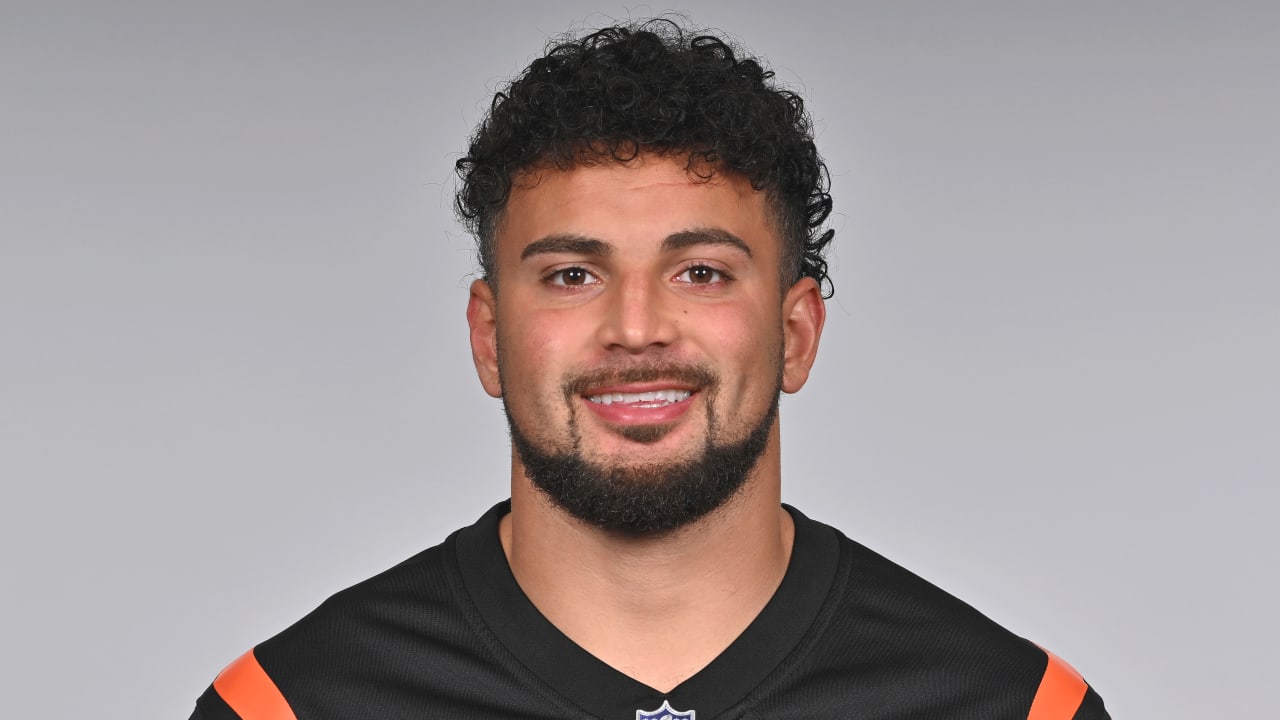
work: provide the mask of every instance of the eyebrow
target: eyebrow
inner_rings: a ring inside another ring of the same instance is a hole
[[[697,228],[671,234],[663,242],[661,247],[662,251],[667,252],[688,247],[700,245],[727,245],[741,250],[748,258],[752,257],[751,249],[742,239],[724,230],[716,228]]]
[[[610,255],[614,249],[611,245],[601,240],[585,236],[570,234],[553,234],[532,242],[524,248],[521,254],[521,261],[538,254],[567,253],[602,257]]]
[[[613,246],[606,242],[595,238],[573,234],[553,234],[530,243],[521,251],[521,261],[540,254],[565,253],[602,257],[609,256],[613,251]],[[748,258],[752,257],[752,251],[744,241],[731,233],[717,228],[697,228],[676,232],[666,237],[661,244],[661,252],[667,252],[699,245],[723,245],[733,247],[743,252]]]

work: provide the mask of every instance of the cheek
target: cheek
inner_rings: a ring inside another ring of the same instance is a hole
[[[778,311],[773,308],[726,306],[705,314],[697,320],[697,325],[690,324],[690,328],[698,327],[697,334],[704,336],[713,348],[719,348],[718,354],[729,356],[752,356],[753,362],[768,348],[777,348],[781,342],[781,321]],[[742,357],[743,362],[747,362],[747,357]]]
[[[497,335],[497,347],[504,378],[504,390],[508,392],[527,393],[531,391],[545,391],[545,386],[549,381],[558,385],[565,370],[566,355],[570,342],[564,333],[565,327],[572,327],[572,323],[548,313],[514,313],[507,316],[515,319],[506,323],[499,323]]]

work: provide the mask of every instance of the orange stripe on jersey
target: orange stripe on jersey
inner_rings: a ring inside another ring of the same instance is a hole
[[[1048,664],[1030,709],[1028,720],[1070,720],[1082,702],[1089,686],[1078,673],[1066,663],[1051,653],[1045,651],[1048,658]]]
[[[296,720],[296,716],[279,690],[258,662],[252,649],[227,667],[218,675],[213,684],[218,695],[244,720]]]

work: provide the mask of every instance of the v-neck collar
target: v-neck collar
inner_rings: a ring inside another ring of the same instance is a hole
[[[465,587],[491,631],[525,666],[557,692],[592,715],[607,720],[631,720],[639,710],[657,710],[665,700],[679,711],[695,710],[700,720],[711,720],[743,699],[796,647],[820,611],[834,580],[839,552],[837,536],[833,529],[812,521],[790,506],[785,506],[795,520],[795,537],[790,560],[781,584],[759,615],[716,659],[668,693],[662,693],[608,666],[572,641],[541,614],[518,586],[499,542],[498,520],[510,511],[509,501],[496,505],[476,523],[457,535],[457,556]]]

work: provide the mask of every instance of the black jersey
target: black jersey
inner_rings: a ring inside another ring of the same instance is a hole
[[[221,674],[198,701],[192,720],[395,720],[509,718],[631,720],[848,720],[852,719],[1095,720],[1108,718],[1101,699],[1073,671],[1033,644],[1010,633],[964,603],[839,533],[792,510],[796,531],[791,559],[781,585],[756,619],[719,657],[668,693],[658,692],[603,663],[561,634],[530,602],[511,575],[496,529],[510,505],[504,502],[445,542],[335,596],[290,628],[253,649]]]

